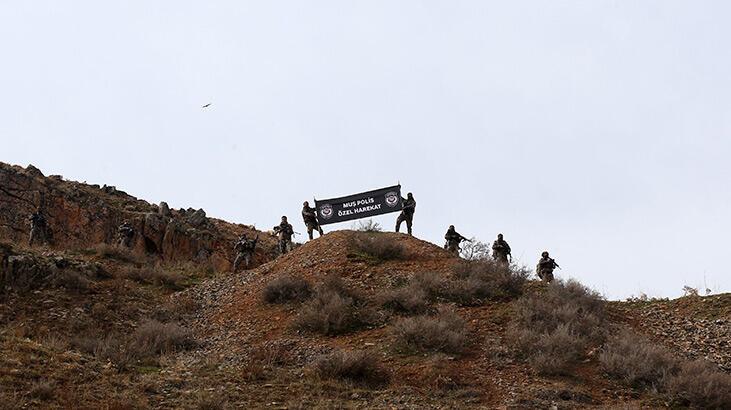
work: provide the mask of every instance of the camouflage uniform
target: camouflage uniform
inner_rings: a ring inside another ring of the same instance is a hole
[[[246,268],[248,269],[258,241],[258,236],[252,240],[248,239],[246,235],[244,235],[238,239],[234,246],[234,250],[237,255],[234,262],[233,268],[233,272],[236,273],[242,260],[244,263]]]
[[[400,228],[402,222],[406,222],[408,235],[412,235],[412,228],[413,216],[415,212],[416,202],[413,197],[412,193],[408,193],[406,199],[402,198],[402,211],[398,217],[396,223],[396,227],[394,231],[399,232]]]
[[[536,268],[539,278],[548,283],[552,282],[554,278],[553,273],[554,269],[560,266],[553,260],[555,259],[550,258],[548,252],[543,252],[541,258],[538,263]]]
[[[511,254],[511,249],[508,243],[503,239],[503,235],[499,233],[497,240],[494,241],[492,245],[493,255],[493,259],[501,263],[505,264],[509,264],[509,257]]]
[[[302,212],[302,216],[305,224],[307,228],[307,232],[310,240],[314,239],[313,238],[313,231],[317,230],[320,236],[323,236],[323,231],[317,219],[316,214],[316,210],[310,207],[308,202],[304,202]]]
[[[460,250],[460,243],[464,240],[469,240],[463,236],[456,231],[453,225],[448,228],[448,230],[445,235],[446,244],[445,245],[445,249],[455,254],[459,254]]]
[[[291,246],[291,239],[294,234],[292,225],[287,222],[287,218],[283,216],[280,224],[272,229],[277,233],[279,241],[279,248],[280,254],[286,254],[289,250]]]
[[[128,248],[131,246],[131,242],[135,232],[134,228],[128,221],[124,221],[118,228],[118,242],[119,246]]]
[[[45,217],[39,212],[35,212],[29,217],[30,224],[29,247],[36,243],[46,244],[48,242],[47,233],[47,225]]]

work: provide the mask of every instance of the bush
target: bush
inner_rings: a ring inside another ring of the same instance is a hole
[[[102,243],[95,246],[89,250],[92,252],[103,258],[116,260],[121,262],[134,263],[140,263],[140,258],[133,254],[129,249]]]
[[[289,275],[284,275],[270,281],[265,287],[263,295],[264,300],[268,303],[277,303],[300,302],[310,297],[312,293],[310,283],[303,279]]]
[[[526,358],[541,374],[567,374],[574,365],[583,358],[590,346],[600,344],[604,339],[605,316],[604,303],[599,295],[575,281],[571,280],[567,282],[555,281],[544,293],[525,296],[516,302],[514,317],[509,327],[507,335],[520,355]]]
[[[53,286],[64,288],[76,292],[83,292],[88,290],[90,286],[90,281],[84,274],[71,270],[62,270],[52,278]]]
[[[491,260],[479,260],[462,262],[455,267],[455,276],[460,279],[471,280],[474,284],[472,288],[476,289],[475,294],[483,294],[487,297],[495,299],[503,299],[516,297],[523,293],[523,287],[527,280],[530,274],[526,269],[512,269],[508,266]]]
[[[359,221],[353,224],[353,229],[360,232],[381,232],[383,227],[377,222],[375,222],[371,219],[364,221]]]
[[[490,245],[472,238],[470,242],[462,242],[461,247],[460,256],[464,259],[469,261],[478,260],[490,260],[491,249]]]
[[[610,377],[618,379],[633,387],[647,387],[653,389],[660,388],[668,376],[677,370],[678,362],[666,349],[657,346],[629,331],[626,330],[611,338],[600,354],[599,358],[602,368]]]
[[[56,390],[56,383],[45,379],[41,379],[33,383],[30,389],[29,393],[30,397],[44,401],[50,400],[54,397]]]
[[[153,320],[149,320],[138,327],[132,336],[129,342],[129,350],[135,353],[137,357],[141,358],[170,353],[192,347],[194,344],[192,333],[187,329],[175,323],[163,323]]]
[[[341,334],[361,326],[368,322],[370,311],[366,310],[361,298],[353,292],[347,289],[339,277],[330,276],[318,287],[313,298],[304,305],[295,321],[295,327],[301,329],[328,335]]]
[[[383,307],[398,313],[413,314],[420,314],[429,311],[429,303],[428,294],[420,287],[413,284],[399,288],[387,290],[380,293],[377,297],[378,303]]]
[[[315,361],[314,366],[315,372],[320,378],[329,379],[346,380],[353,383],[375,387],[387,384],[389,379],[388,373],[381,366],[375,354],[362,351],[336,351]]]
[[[164,270],[159,268],[126,268],[121,271],[121,276],[139,283],[148,284],[164,287],[174,290],[182,289],[181,283],[186,279],[180,274],[176,272]]]
[[[679,372],[667,381],[667,392],[683,405],[688,405],[699,408],[718,409],[726,409],[731,408],[731,375],[722,372],[709,363],[699,360],[682,363],[682,365]]]
[[[467,344],[467,330],[464,322],[456,313],[449,311],[443,311],[435,316],[421,316],[401,319],[395,323],[392,331],[395,339],[396,347],[407,352],[434,351],[457,354],[463,352]]]
[[[360,232],[352,238],[350,245],[351,256],[362,260],[371,264],[377,264],[391,260],[399,260],[405,258],[405,248],[398,242],[396,238],[387,234],[366,232]]]

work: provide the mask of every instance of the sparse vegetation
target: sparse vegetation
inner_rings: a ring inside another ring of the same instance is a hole
[[[377,296],[378,303],[382,306],[397,313],[414,314],[419,314],[427,312],[430,306],[428,295],[422,288],[412,282],[410,285],[398,288],[383,291]]]
[[[700,360],[683,363],[679,371],[668,379],[666,389],[670,396],[682,405],[710,409],[726,409],[731,408],[731,375],[721,372],[711,364]]]
[[[55,382],[46,379],[42,379],[33,383],[30,389],[29,393],[30,397],[40,400],[45,401],[52,399],[54,397],[57,387]]]
[[[678,366],[677,361],[668,351],[625,329],[610,339],[599,356],[602,369],[611,377],[619,379],[628,385],[635,387],[647,387],[653,389],[659,388],[666,380],[669,375],[676,371]]]
[[[140,258],[136,255],[132,253],[129,249],[104,243],[95,246],[87,250],[80,251],[83,253],[88,254],[95,254],[102,258],[115,260],[120,262],[131,263],[140,263]]]
[[[89,288],[91,283],[87,276],[74,270],[64,269],[54,275],[52,281],[54,286],[58,287],[62,287],[68,290],[81,293],[87,291]]]
[[[360,232],[353,236],[350,246],[351,257],[375,265],[391,260],[400,260],[405,258],[405,250],[395,237],[384,233],[374,232]]]
[[[263,292],[263,298],[266,302],[271,304],[278,303],[301,302],[309,298],[312,292],[310,283],[301,278],[290,275],[282,275],[270,281],[266,286]]]
[[[381,232],[383,227],[377,222],[375,222],[371,219],[364,221],[360,220],[353,224],[353,230],[361,232]]]
[[[388,374],[380,364],[375,354],[363,351],[336,351],[316,360],[313,367],[316,373],[320,378],[329,379],[343,380],[357,384],[375,387],[384,385],[388,383],[389,378]]]
[[[516,348],[517,352],[523,357],[541,374],[550,375],[569,374],[575,365],[584,357],[590,346],[598,346],[604,339],[605,316],[604,303],[599,295],[575,281],[570,280],[566,282],[556,281],[543,293],[525,296],[516,302],[514,319],[510,325],[508,336]]]
[[[470,242],[463,242],[460,247],[461,247],[460,256],[464,259],[469,261],[484,260],[490,260],[491,246],[483,242],[479,241],[473,237]]]
[[[126,268],[121,270],[119,276],[125,278],[129,279],[142,284],[147,284],[164,287],[173,290],[179,290],[183,288],[182,284],[185,279],[182,275],[176,272],[167,270],[157,267],[153,267],[149,268]]]
[[[295,320],[295,327],[327,335],[341,334],[367,324],[372,313],[359,297],[353,292],[345,287],[341,279],[331,276],[318,286],[313,297],[303,305],[299,315]]]
[[[453,311],[442,311],[433,316],[427,315],[400,319],[394,325],[392,331],[395,340],[395,344],[399,350],[410,353],[429,351],[459,354],[466,348],[468,335],[464,321]]]

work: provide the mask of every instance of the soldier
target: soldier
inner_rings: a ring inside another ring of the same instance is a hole
[[[124,221],[118,228],[118,246],[129,248],[131,245],[132,239],[135,233],[135,229],[129,221]]]
[[[310,207],[308,202],[306,201],[303,203],[302,216],[305,224],[307,228],[307,232],[310,240],[314,239],[313,238],[313,231],[316,230],[319,232],[319,236],[323,236],[323,231],[316,217],[316,210]]]
[[[36,211],[29,217],[30,227],[29,246],[32,246],[34,243],[47,244],[48,239],[47,234],[47,223],[45,218],[42,214],[40,210]]]
[[[291,238],[294,233],[292,225],[288,223],[286,216],[282,216],[281,221],[279,225],[273,228],[274,232],[277,233],[279,240],[279,246],[280,254],[285,254],[289,251],[291,244]]]
[[[544,281],[548,283],[552,282],[554,278],[553,274],[554,268],[561,268],[555,261],[555,260],[549,257],[549,253],[547,251],[543,251],[541,256],[542,256],[538,263],[536,268],[538,277]]]
[[[398,217],[396,223],[396,232],[399,232],[401,223],[405,221],[407,226],[407,231],[409,235],[412,235],[412,228],[413,216],[415,212],[416,202],[413,197],[412,193],[408,193],[406,199],[402,198],[402,212]]]
[[[445,244],[444,248],[453,253],[458,255],[460,251],[460,246],[459,246],[462,241],[470,241],[470,240],[458,233],[455,229],[454,225],[450,225],[445,235],[446,244]]]
[[[497,238],[492,245],[493,255],[493,259],[505,265],[509,264],[509,257],[511,260],[511,249],[509,245],[503,238],[503,234],[499,233]]]
[[[251,259],[255,251],[256,246],[258,242],[258,234],[255,239],[251,240],[247,238],[246,234],[243,234],[236,242],[234,246],[234,250],[237,255],[234,262],[233,268],[233,272],[236,273],[241,262],[243,260],[246,268],[248,269],[250,265]]]

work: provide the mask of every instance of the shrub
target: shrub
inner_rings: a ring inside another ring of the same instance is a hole
[[[163,323],[153,320],[149,320],[138,327],[132,336],[129,342],[129,350],[135,353],[137,357],[141,358],[174,352],[192,347],[194,344],[192,333],[187,329],[175,323]]]
[[[176,290],[182,289],[182,285],[181,285],[185,278],[179,273],[158,268],[126,268],[121,271],[121,276],[139,283],[148,284],[165,287],[169,289]]]
[[[377,264],[391,260],[399,260],[405,258],[405,248],[398,242],[396,238],[387,234],[366,232],[361,232],[354,236],[350,244],[351,256],[372,264]]]
[[[464,322],[456,313],[449,311],[443,311],[435,316],[420,316],[401,319],[394,324],[392,332],[395,339],[396,347],[407,352],[428,351],[435,351],[458,354],[462,352],[467,344],[467,330]]]
[[[375,222],[371,219],[364,221],[359,221],[353,224],[353,229],[360,232],[381,232],[383,227],[377,222]]]
[[[223,395],[210,392],[198,392],[192,399],[192,403],[186,407],[186,409],[195,410],[223,410],[229,408],[229,404],[227,399]]]
[[[95,246],[91,248],[91,252],[95,253],[99,256],[106,259],[111,259],[116,260],[121,262],[134,263],[139,263],[140,259],[129,250],[130,249],[103,243]]]
[[[518,296],[523,293],[523,287],[527,280],[530,274],[527,270],[520,268],[512,269],[508,266],[491,260],[479,260],[462,262],[455,267],[455,277],[463,279],[472,280],[477,294],[485,294],[485,297],[496,298],[510,298]]]
[[[358,384],[370,386],[381,386],[387,384],[389,379],[388,373],[381,366],[375,354],[362,351],[336,351],[315,361],[314,366],[315,372],[320,378],[329,379],[346,380]]]
[[[303,301],[311,296],[311,286],[306,280],[289,275],[284,275],[270,281],[265,287],[263,295],[264,300],[268,303],[283,303]]]
[[[367,323],[370,313],[362,303],[361,298],[354,292],[346,288],[340,277],[330,276],[318,287],[313,298],[304,304],[299,315],[295,320],[295,327],[328,335],[341,334]]]
[[[77,292],[83,292],[88,290],[90,286],[90,281],[84,274],[71,270],[62,270],[53,277],[52,281],[54,286]]]
[[[603,370],[612,378],[616,378],[633,387],[648,387],[656,390],[663,384],[668,376],[677,370],[678,362],[666,349],[657,346],[629,331],[625,330],[610,339],[600,354],[599,359]]]
[[[428,294],[420,287],[413,284],[399,288],[387,290],[380,293],[377,297],[378,303],[382,306],[397,313],[416,314],[425,313],[429,308]]]
[[[42,379],[33,383],[30,389],[29,393],[30,397],[44,401],[49,400],[53,398],[56,390],[56,386],[55,382],[44,379]]]
[[[591,345],[600,344],[604,339],[605,314],[604,304],[599,295],[575,281],[571,280],[567,282],[556,281],[543,293],[524,296],[515,303],[515,313],[507,334],[508,338],[512,340],[517,352],[522,356],[542,374],[566,374],[584,355]]]
[[[472,238],[470,242],[462,242],[461,247],[460,255],[463,259],[471,261],[474,260],[489,260],[491,251],[490,245]]]
[[[683,363],[678,373],[668,379],[666,388],[668,393],[682,404],[699,408],[718,409],[726,409],[731,408],[731,375],[722,372],[709,363],[699,360]]]

